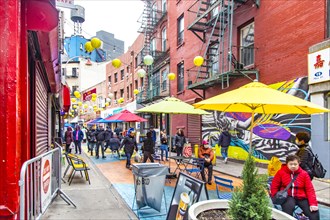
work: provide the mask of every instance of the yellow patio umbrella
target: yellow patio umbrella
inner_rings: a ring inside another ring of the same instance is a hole
[[[252,153],[252,135],[254,124],[254,113],[267,114],[276,114],[280,113],[289,114],[313,114],[326,112],[330,112],[330,110],[310,102],[274,89],[260,82],[252,82],[239,88],[213,97],[194,104],[192,105],[199,109],[214,110],[226,112],[245,112],[252,113],[251,119],[250,144],[250,153]]]
[[[135,111],[137,112],[154,113],[166,113],[170,115],[171,116],[171,114],[190,114],[201,115],[212,114],[210,113],[200,109],[195,109],[194,106],[193,106],[182,101],[181,100],[174,97],[168,97],[164,99],[164,100],[146,107],[145,107]],[[171,136],[170,134],[170,152],[172,148],[172,143]],[[172,128],[170,123],[169,128]],[[172,118],[168,121],[171,123],[171,119]]]

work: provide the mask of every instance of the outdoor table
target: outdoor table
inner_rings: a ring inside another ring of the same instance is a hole
[[[182,171],[180,172],[185,171],[185,170],[190,163],[190,161],[193,157],[176,156],[175,156],[169,156],[169,158],[175,160],[176,162],[176,168],[174,172],[175,174],[177,170]],[[179,166],[183,165],[184,167],[183,169]]]

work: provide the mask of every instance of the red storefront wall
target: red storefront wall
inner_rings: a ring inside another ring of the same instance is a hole
[[[19,186],[18,184],[21,166],[25,160],[30,159],[31,151],[31,132],[30,128],[31,116],[31,101],[28,68],[28,49],[27,30],[40,31],[44,31],[39,33],[48,32],[57,26],[58,18],[53,16],[58,12],[53,10],[54,1],[38,0],[19,1],[21,0],[0,0],[0,31],[1,35],[0,46],[0,104],[1,108],[0,115],[0,177],[0,219],[17,219],[19,208]],[[53,92],[58,91],[58,77],[55,76],[53,59],[47,59],[54,57],[54,53],[58,53],[52,44],[55,41],[49,41],[51,44],[40,44],[40,48],[50,84]],[[52,38],[47,34],[46,38]],[[43,36],[39,36],[42,42]]]

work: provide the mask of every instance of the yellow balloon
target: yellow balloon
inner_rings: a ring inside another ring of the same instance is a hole
[[[71,111],[72,112],[74,112],[73,108]],[[71,114],[71,113],[70,112],[70,114]]]
[[[93,48],[97,49],[100,48],[101,44],[101,40],[97,38],[92,38],[91,40],[91,44]]]
[[[121,65],[121,60],[117,59],[113,59],[115,60],[112,60],[112,64],[115,68],[119,68]]]
[[[196,67],[197,66],[201,66],[203,64],[204,60],[205,59],[201,56],[196,56],[193,61]]]
[[[89,107],[88,106],[87,104],[83,104],[85,105],[83,106],[85,109]]]
[[[78,104],[78,106],[82,106],[82,102],[79,101]]]
[[[96,100],[96,98],[92,98],[91,101],[95,102]]]
[[[170,80],[174,80],[176,77],[177,76],[173,73],[169,73],[168,76],[169,81]]]
[[[139,90],[138,89],[134,89],[133,93],[136,95],[139,94]]]
[[[97,96],[96,92],[95,94],[94,92],[92,95],[92,98],[96,98]]]
[[[76,98],[80,98],[81,95],[79,91],[75,91],[74,94],[74,95]]]
[[[90,41],[89,41],[85,43],[85,47],[84,45],[86,51],[88,52],[92,52],[94,49]]]
[[[107,103],[106,101],[105,106],[108,107],[109,105],[108,101]]]
[[[75,105],[73,105],[73,108],[76,109],[78,107]]]
[[[76,98],[71,98],[71,102],[74,103],[77,101]]]

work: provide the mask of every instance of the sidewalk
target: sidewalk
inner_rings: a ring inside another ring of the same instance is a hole
[[[58,196],[42,217],[42,219],[137,219],[136,215],[132,211],[127,205],[108,180],[104,176],[90,159],[84,154],[80,155],[88,164],[90,168],[89,173],[91,182],[90,186],[84,178],[75,178],[80,177],[80,173],[78,171],[70,186],[66,183],[62,183],[62,190],[69,196],[72,201],[76,204],[77,208],[75,208],[71,205],[68,205]],[[68,178],[68,173],[65,179],[65,182]],[[62,167],[65,169],[66,165]]]
[[[232,176],[237,178],[241,178],[241,174],[243,169],[244,164],[243,163],[235,162],[228,160],[228,164],[225,164],[221,158],[217,157],[217,162],[215,168],[214,166],[214,170],[224,174]],[[328,183],[313,179],[315,180],[312,181],[315,189],[317,198],[319,203],[328,206],[330,206],[330,183]],[[267,174],[268,170],[267,169],[258,167],[259,174]]]

